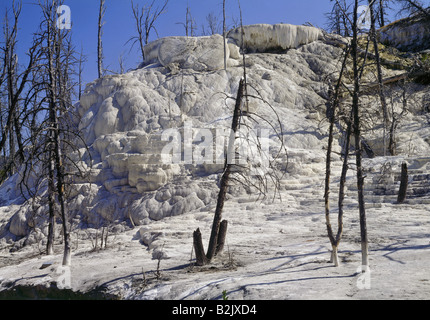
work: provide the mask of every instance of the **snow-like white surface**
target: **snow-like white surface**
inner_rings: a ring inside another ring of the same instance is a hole
[[[330,244],[326,235],[322,198],[321,178],[296,180],[296,190],[283,190],[283,203],[259,203],[247,198],[229,199],[226,204],[224,217],[229,221],[226,249],[223,254],[215,259],[211,266],[201,268],[191,267],[192,233],[196,228],[201,228],[206,246],[212,221],[212,213],[195,211],[187,214],[168,218],[109,237],[107,250],[92,252],[90,241],[73,241],[75,247],[70,275],[71,288],[84,291],[96,285],[105,285],[107,292],[118,294],[124,299],[221,299],[224,289],[230,299],[262,300],[287,299],[428,299],[430,290],[430,273],[428,269],[430,258],[429,226],[430,222],[428,205],[410,204],[399,205],[384,203],[368,207],[367,217],[370,253],[370,273],[364,274],[359,273],[361,259],[359,237],[360,237],[358,211],[352,203],[345,213],[345,229],[339,250],[341,266],[335,268],[330,262]],[[43,256],[27,259],[19,264],[0,268],[0,287],[6,287],[7,283],[24,284],[48,283],[59,280],[56,270],[61,262],[61,244],[56,247],[57,255],[49,257]],[[21,253],[10,254],[2,253],[1,259],[16,259],[21,255],[32,252],[34,247]],[[154,251],[164,256],[160,263],[161,278],[157,280],[156,275],[158,261],[154,258]],[[54,262],[50,269],[38,269],[46,262]],[[293,185],[289,182],[288,188],[293,189]]]
[[[230,299],[320,299],[428,298],[430,286],[429,200],[426,196],[400,205],[394,204],[393,195],[378,195],[382,181],[390,193],[398,187],[396,175],[381,175],[388,167],[397,172],[402,161],[407,160],[412,170],[428,171],[428,139],[430,131],[419,109],[409,113],[398,126],[398,145],[401,156],[394,158],[379,157],[365,161],[368,187],[366,191],[370,253],[370,274],[357,273],[360,263],[359,223],[353,169],[348,180],[344,235],[339,249],[342,265],[336,269],[328,262],[330,245],[326,233],[323,199],[323,182],[327,141],[327,123],[324,119],[329,77],[335,78],[340,66],[339,56],[342,50],[321,40],[317,31],[303,27],[273,26],[262,38],[262,25],[250,46],[257,51],[274,49],[273,44],[291,49],[281,54],[253,53],[246,56],[250,99],[248,108],[268,121],[255,122],[248,119],[242,129],[281,129],[288,154],[281,157],[276,166],[288,169],[281,182],[280,198],[256,201],[257,194],[237,186],[231,186],[224,210],[224,218],[229,221],[227,241],[224,252],[212,265],[203,268],[191,267],[192,232],[199,227],[206,247],[212,222],[218,190],[220,164],[165,164],[161,152],[168,142],[162,136],[168,130],[194,137],[193,150],[204,145],[197,137],[205,130],[212,132],[230,127],[234,100],[243,71],[238,47],[229,40],[230,63],[228,70],[223,70],[222,38],[218,36],[194,39],[181,37],[162,39],[148,46],[147,66],[123,75],[108,76],[89,84],[77,108],[84,137],[90,146],[92,159],[91,181],[77,181],[71,191],[69,209],[73,219],[73,253],[70,274],[71,288],[84,291],[103,284],[107,291],[128,299],[219,299],[225,289]],[[44,248],[47,230],[44,218],[36,219],[31,208],[22,204],[17,187],[18,177],[14,176],[0,187],[0,290],[11,284],[45,284],[58,280],[57,268],[61,260],[61,242],[56,245],[57,255],[49,257],[34,255]],[[341,162],[339,158],[341,138],[334,147],[332,195],[336,194]],[[107,224],[109,228],[108,247],[103,250],[93,251],[96,237]],[[429,88],[417,85],[411,87],[411,101],[419,101]],[[377,152],[381,130],[374,130],[365,137]],[[278,151],[279,141],[271,134],[269,153]],[[203,49],[212,45],[220,50],[208,56]],[[160,256],[161,277],[156,278],[157,260]],[[53,262],[53,268],[39,269],[44,262]],[[46,206],[40,206],[36,216],[41,218]],[[401,107],[401,100],[393,98],[396,108]],[[333,207],[332,220],[337,220],[336,211]],[[370,104],[368,112],[378,112]],[[58,224],[58,242],[61,237]]]
[[[230,66],[227,71],[220,69],[207,72],[187,67],[186,63],[205,56],[200,54],[207,46],[216,47],[221,51],[220,36],[197,38],[166,38],[149,45],[157,48],[158,56],[172,52],[171,45],[178,50],[183,45],[192,45],[193,50],[186,51],[183,55],[173,54],[171,58],[189,57],[173,71],[168,65],[153,64],[126,74],[104,77],[88,85],[77,109],[80,119],[79,126],[91,151],[93,163],[90,186],[86,180],[76,185],[77,189],[72,191],[76,196],[72,201],[72,211],[85,216],[85,220],[95,225],[100,225],[105,221],[131,220],[138,225],[147,223],[151,220],[184,213],[196,208],[205,208],[216,198],[217,188],[216,179],[210,176],[222,167],[219,163],[195,165],[196,156],[190,165],[163,162],[162,152],[168,143],[163,137],[165,130],[176,130],[185,140],[187,126],[191,127],[194,156],[199,144],[198,136],[202,130],[210,130],[216,139],[216,132],[230,127],[232,110],[239,83],[244,69],[240,66]],[[290,153],[291,163],[288,173],[293,174],[305,170],[298,161],[302,153],[321,160],[324,155],[323,146],[327,140],[320,132],[318,120],[325,113],[323,95],[327,88],[320,75],[335,72],[337,67],[336,57],[341,50],[317,41],[306,46],[294,49],[282,55],[256,55],[248,58],[248,83],[253,86],[249,93],[262,99],[251,98],[249,102],[250,111],[257,112],[269,121],[259,123],[250,121],[248,125],[256,129],[260,128],[272,129],[271,124],[281,131],[276,115],[265,101],[277,110],[284,131],[284,142]],[[279,145],[272,131],[273,153]],[[185,146],[182,141],[180,148],[185,159]],[[294,160],[295,149],[299,157]],[[309,109],[313,116],[308,117]]]
[[[162,38],[152,42],[145,46],[144,50],[145,54],[145,64],[149,64],[158,63],[176,72],[180,69],[191,69],[197,71],[212,71],[219,70],[224,68],[224,49],[223,36],[216,34],[208,37],[170,37]],[[226,40],[226,57],[228,66],[238,65],[237,59],[240,57],[239,50]]]

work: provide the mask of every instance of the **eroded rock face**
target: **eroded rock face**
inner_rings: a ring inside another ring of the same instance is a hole
[[[408,18],[397,21],[385,26],[378,31],[379,38],[381,42],[394,47],[402,51],[406,51],[417,52],[430,49],[430,24],[428,20],[423,19],[416,17]]]
[[[180,69],[191,69],[197,71],[214,71],[224,68],[224,41],[221,35],[216,34],[208,37],[168,37],[157,40],[145,46],[144,50],[145,54],[145,64],[159,63],[163,66],[176,71]],[[238,49],[235,50],[232,44],[226,43],[226,54],[228,66],[236,65],[239,63],[234,60],[239,58]],[[230,56],[230,48],[232,48],[233,54]]]
[[[193,156],[201,156],[197,150],[207,141],[200,139],[203,130],[208,130],[217,138],[216,130],[229,128],[239,82],[243,75],[238,30],[232,30],[227,40],[228,68],[224,71],[223,40],[219,35],[198,38],[176,37],[160,39],[146,46],[144,67],[124,74],[107,76],[89,84],[76,108],[79,119],[78,124],[92,156],[83,160],[92,162],[90,181],[76,181],[70,191],[69,209],[72,214],[80,215],[88,224],[99,226],[102,222],[129,221],[136,226],[194,210],[212,211],[218,191],[218,175],[224,163],[185,163],[185,136],[190,136]],[[247,80],[249,84],[249,110],[265,118],[263,122],[252,121],[242,128],[255,126],[259,129],[274,129],[281,121],[283,144],[288,150],[288,159],[281,160],[280,167],[288,163],[288,175],[310,175],[319,174],[308,163],[319,165],[325,157],[327,141],[324,129],[325,104],[328,90],[327,78],[336,78],[343,49],[320,40],[321,32],[316,28],[285,25],[245,26],[245,46],[249,51],[261,53],[247,55]],[[9,220],[14,216],[9,232],[19,236],[29,233],[29,220],[25,210],[19,213],[11,212]],[[20,179],[16,178],[0,188],[0,205],[19,196],[8,189],[17,190],[16,182]],[[167,144],[177,147],[181,163],[163,163],[162,151]],[[162,136],[168,130],[178,133],[178,142]],[[269,147],[275,151],[279,143],[272,133]],[[334,151],[341,154],[341,145],[334,145]],[[39,210],[41,217],[48,208],[41,206]],[[263,53],[274,49],[283,51],[273,54]]]
[[[196,164],[195,157],[202,155],[198,148],[205,144],[200,136],[207,129],[218,139],[217,129],[230,128],[231,116],[235,101],[226,97],[235,97],[243,74],[241,53],[232,32],[227,40],[228,69],[224,71],[224,51],[223,38],[219,35],[207,37],[171,37],[158,40],[145,46],[145,67],[120,75],[107,76],[88,84],[76,110],[79,117],[78,125],[91,152],[92,169],[90,177],[91,185],[86,181],[78,181],[71,192],[70,213],[81,215],[87,223],[97,226],[104,221],[130,221],[136,225],[146,224],[151,221],[196,210],[210,210],[216,201],[218,189],[218,173],[223,169],[223,163],[215,163],[216,154],[208,161]],[[267,118],[269,123],[277,124],[277,119],[263,101],[269,101],[277,111],[282,122],[289,133],[285,138],[285,145],[289,148],[318,150],[312,153],[314,157],[322,157],[324,152],[320,144],[320,136],[302,131],[303,120],[312,128],[314,121],[306,118],[308,107],[315,112],[324,102],[319,94],[324,90],[319,73],[331,73],[337,69],[335,58],[341,50],[317,41],[307,48],[298,45],[318,39],[318,32],[312,29],[281,26],[274,28],[263,25],[246,29],[258,30],[259,38],[253,42],[254,51],[260,51],[280,45],[284,48],[292,46],[300,46],[285,54],[247,56],[248,82],[258,87],[258,92],[251,92],[254,96],[261,95],[262,99],[249,99],[249,109]],[[162,150],[169,143],[178,147],[181,163],[163,163]],[[27,233],[25,217],[20,214],[15,217],[12,231],[19,235]],[[185,163],[185,139],[187,135],[191,137],[192,162]],[[179,142],[175,145],[171,139],[163,139],[162,135],[167,129],[178,133]],[[293,34],[293,38],[288,41],[286,33]],[[271,32],[267,37],[263,37],[264,32]]]
[[[219,70],[224,68],[224,41],[221,35],[216,34],[211,36],[203,37],[168,37],[157,40],[146,45],[144,49],[145,55],[145,65],[157,63],[174,71],[181,69],[191,69],[197,71],[212,71]],[[296,48],[302,45],[311,43],[321,38],[322,34],[321,30],[313,27],[284,24],[268,25],[270,24],[258,24],[243,26],[244,34],[244,48],[249,52],[264,52]],[[232,30],[227,35],[226,40],[226,58],[227,66],[237,66],[240,62],[241,55],[239,50],[242,46],[242,28],[237,28]]]
[[[213,138],[217,138],[216,129],[229,128],[234,100],[225,98],[225,94],[235,97],[243,73],[241,53],[232,32],[227,40],[227,71],[224,70],[224,52],[223,39],[219,34],[208,37],[168,37],[152,42],[145,47],[145,67],[122,75],[108,76],[89,84],[77,108],[80,119],[79,126],[92,153],[93,165],[91,180],[97,188],[88,188],[89,193],[83,197],[91,199],[90,208],[83,210],[88,220],[96,225],[98,217],[110,221],[121,219],[129,219],[137,225],[168,216],[181,214],[209,206],[216,198],[218,188],[215,173],[222,171],[223,163],[208,162],[184,164],[185,156],[185,138],[188,125],[190,131],[192,156],[198,156],[197,147],[201,144],[200,129],[212,130]],[[320,44],[303,50],[292,51],[289,56],[273,56],[268,60],[263,56],[247,59],[249,66],[249,81],[259,84],[264,99],[273,103],[285,113],[281,118],[287,121],[299,116],[293,109],[321,106],[321,99],[313,90],[322,90],[314,71],[325,73],[336,69],[331,56],[338,54],[329,46]],[[319,32],[307,27],[258,25],[247,28],[246,32],[251,31],[259,33],[260,37],[254,40],[255,51],[263,51],[274,46],[295,47],[318,39]],[[179,155],[181,163],[163,163],[162,149],[171,141],[162,137],[162,132],[176,129],[179,136]],[[286,146],[318,148],[318,137],[302,138],[302,133],[285,139]],[[249,108],[253,111],[267,113],[270,109],[264,108],[264,102],[250,99]],[[288,125],[290,131],[298,130],[297,125]],[[316,86],[304,87],[312,81]],[[265,38],[261,35],[266,32],[271,33]]]
[[[129,219],[136,225],[208,207],[215,201],[218,189],[216,173],[220,173],[224,165],[210,161],[198,164],[194,162],[202,143],[200,136],[207,129],[217,138],[217,129],[230,127],[234,100],[224,98],[237,95],[238,85],[243,73],[241,54],[234,38],[227,38],[228,69],[224,70],[224,56],[223,39],[219,34],[208,37],[171,37],[157,40],[145,47],[145,67],[122,75],[104,77],[88,85],[77,109],[81,118],[79,125],[92,152],[93,166],[92,181],[99,189],[91,189],[92,208],[85,211],[88,221],[97,222],[97,216],[107,220]],[[300,47],[284,55],[277,55],[248,57],[248,82],[257,84],[264,100],[271,101],[278,110],[280,117],[290,132],[300,131],[300,120],[313,122],[305,117],[307,107],[315,110],[323,101],[315,91],[321,91],[320,76],[314,72],[330,73],[336,70],[335,57],[339,53],[333,47],[321,43],[301,49],[300,44],[317,40],[319,33],[312,28],[278,26],[271,28],[263,25],[258,27],[260,35],[270,29],[272,33],[266,39],[262,37],[254,43],[257,51],[264,50],[275,45]],[[286,147],[320,149],[320,137],[302,132],[285,137]],[[180,163],[163,163],[162,149],[173,140],[161,136],[167,130],[173,130],[179,135],[178,142]],[[271,119],[270,110],[263,101],[250,99],[249,108]],[[187,133],[193,141],[190,146],[193,158],[191,163],[185,163],[185,140]],[[294,40],[287,40],[287,32],[293,34]],[[280,32],[276,41],[272,39],[276,32]],[[256,30],[254,26],[246,30]]]
[[[19,209],[14,215],[11,220],[10,225],[10,232],[19,237],[25,236],[27,233],[29,228],[28,224],[26,211],[23,209]]]
[[[301,45],[308,44],[321,38],[322,34],[321,30],[317,28],[305,26],[299,26],[287,24],[277,24],[273,25],[265,24],[257,24],[255,25],[248,25],[243,27],[243,47],[249,52],[263,52],[283,50],[294,48],[297,48]],[[242,30],[240,27],[230,31],[227,36],[234,40],[240,48],[242,45]]]

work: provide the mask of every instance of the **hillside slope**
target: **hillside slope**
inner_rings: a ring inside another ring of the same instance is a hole
[[[228,53],[227,70],[223,69],[223,39],[219,36],[196,38],[176,37],[160,39],[146,46],[147,59],[141,67],[125,74],[107,76],[89,84],[75,110],[79,115],[78,123],[91,154],[86,153],[81,166],[90,172],[89,180],[76,181],[70,191],[69,210],[73,224],[73,252],[70,287],[84,292],[97,288],[105,293],[128,299],[219,299],[224,289],[232,299],[277,299],[336,298],[427,298],[430,275],[425,267],[430,260],[429,231],[429,153],[430,131],[425,107],[430,91],[428,86],[413,81],[406,87],[393,82],[388,88],[392,110],[399,113],[404,106],[402,98],[406,95],[409,105],[398,124],[396,133],[398,156],[384,158],[381,145],[382,129],[378,120],[380,116],[374,91],[363,92],[362,100],[366,127],[364,137],[375,152],[376,158],[365,160],[371,258],[372,290],[360,290],[358,217],[353,169],[349,172],[345,235],[340,248],[343,267],[334,268],[327,264],[330,246],[325,232],[323,192],[328,125],[326,118],[326,105],[331,85],[336,81],[341,65],[342,47],[349,41],[309,27],[256,25],[245,28],[256,35],[245,39],[248,52],[245,62],[249,100],[238,143],[248,149],[254,149],[245,141],[254,133],[268,132],[267,153],[282,177],[279,192],[273,198],[274,186],[269,186],[266,199],[258,201],[259,191],[237,183],[231,187],[225,209],[225,216],[229,221],[228,247],[211,268],[193,268],[190,258],[193,230],[202,228],[206,244],[218,191],[219,175],[224,163],[217,153],[226,146],[238,84],[243,75],[243,59],[233,30],[227,40]],[[46,206],[41,205],[36,212],[20,196],[16,175],[0,186],[0,290],[19,285],[48,285],[57,281],[56,269],[38,269],[42,263],[49,262],[55,266],[60,256],[42,257],[47,230],[45,215]],[[419,183],[411,188],[408,201],[400,206],[395,203],[399,167],[405,160]],[[333,174],[338,177],[341,165],[342,135],[338,132],[333,157]],[[96,250],[102,227],[109,231],[107,249]],[[395,76],[405,71],[385,66],[384,77]],[[253,166],[258,154],[248,150],[246,166]],[[371,72],[364,74],[365,83],[375,82],[375,75]],[[57,249],[61,253],[61,237],[59,224]],[[338,182],[338,178],[333,178],[333,196]],[[280,135],[286,151],[276,158],[282,147]],[[259,167],[264,178],[269,169]]]

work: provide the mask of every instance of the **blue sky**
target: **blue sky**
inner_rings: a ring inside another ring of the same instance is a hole
[[[315,26],[324,27],[326,22],[325,14],[330,11],[332,4],[329,0],[241,0],[241,5],[244,24],[267,23],[271,24],[278,23],[302,24],[310,21]],[[130,51],[130,43],[126,45],[127,40],[136,34],[131,8],[130,0],[106,0],[106,8],[103,42],[105,59],[104,63],[105,67],[115,71],[119,71],[119,64],[118,59],[122,54],[126,69],[134,68],[140,63],[140,58],[137,45]],[[90,82],[97,77],[96,59],[97,47],[97,24],[99,0],[65,0],[64,4],[69,6],[71,10],[73,39],[77,50],[80,51],[81,45],[87,58],[84,75],[84,82]],[[197,34],[201,34],[201,27],[206,21],[206,17],[210,12],[222,20],[222,0],[170,0],[166,13],[157,20],[156,26],[160,37],[178,35],[185,35],[184,27],[178,23],[185,22],[186,7],[188,3],[198,28]],[[18,49],[25,51],[29,46],[33,32],[37,29],[40,19],[40,11],[34,0],[23,0],[23,8],[20,20],[20,24]],[[227,23],[231,24],[234,18],[239,21],[238,0],[227,0]],[[0,16],[3,20],[5,9],[11,6],[13,0],[0,0]],[[134,0],[135,4],[143,4],[152,0]],[[153,32],[149,40],[155,40],[158,36]],[[156,0],[156,4],[161,4],[165,0]]]
[[[257,0],[241,0],[241,5],[244,24],[265,23],[281,23],[302,24],[308,21],[319,26],[323,26],[325,22],[324,14],[330,10],[331,5],[329,0],[269,0],[265,1]],[[127,40],[135,34],[135,27],[129,0],[106,0],[106,9],[103,41],[105,60],[105,67],[115,71],[119,71],[119,64],[118,59],[122,54],[126,69],[133,68],[139,64],[140,58],[137,45],[130,51],[130,43],[126,45]],[[78,52],[82,46],[87,59],[84,77],[85,82],[90,82],[97,77],[96,59],[97,47],[97,24],[99,0],[65,0],[64,4],[69,6],[71,10],[73,39]],[[206,17],[210,12],[222,20],[222,0],[170,0],[166,13],[160,17],[156,24],[159,36],[185,35],[184,27],[178,23],[185,22],[186,8],[188,4],[198,27],[197,34],[201,33],[202,26],[206,21]],[[18,49],[24,53],[31,41],[32,33],[37,29],[40,19],[40,11],[35,0],[23,0],[23,6],[18,37]],[[226,0],[227,22],[231,24],[234,18],[239,21],[238,0]],[[3,20],[5,9],[11,6],[13,0],[0,0],[0,16]],[[150,0],[134,0],[134,4],[142,4]],[[155,40],[158,36],[152,32],[150,39]],[[161,4],[164,0],[155,0]]]

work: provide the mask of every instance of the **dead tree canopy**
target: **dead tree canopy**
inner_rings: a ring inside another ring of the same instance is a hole
[[[405,12],[410,15],[416,15],[418,14],[430,20],[430,9],[425,7],[425,6],[422,1],[418,0],[397,0],[395,1],[401,5],[400,13],[404,13]]]
[[[156,21],[162,14],[166,12],[167,5],[169,0],[165,0],[164,4],[160,7],[154,7],[155,1],[154,0],[148,5],[141,7],[137,4],[136,6],[132,0],[131,3],[133,15],[137,32],[137,36],[134,36],[127,41],[127,43],[132,41],[132,48],[138,42],[141,53],[142,59],[145,59],[144,47],[149,41],[149,37],[152,30],[158,35],[157,30],[155,26]]]
[[[1,105],[0,115],[1,125],[0,153],[4,156],[3,167],[0,173],[0,181],[2,181],[9,175],[14,173],[16,169],[24,160],[24,150],[25,138],[22,133],[22,128],[24,119],[23,115],[30,101],[23,96],[28,96],[28,85],[31,81],[33,71],[37,65],[40,53],[39,45],[36,41],[28,51],[28,63],[24,66],[18,64],[17,44],[18,40],[18,24],[21,11],[22,5],[13,3],[11,10],[7,10],[4,17],[3,33],[4,37],[3,46],[0,47],[1,56],[0,93],[0,99],[3,94],[4,96],[5,105]],[[12,19],[10,19],[9,12],[12,12]]]

